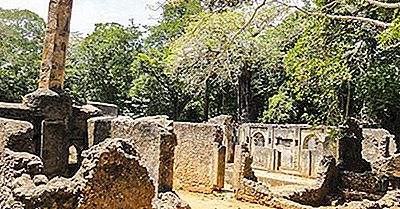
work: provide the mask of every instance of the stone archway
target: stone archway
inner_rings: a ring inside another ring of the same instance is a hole
[[[251,139],[253,145],[256,146],[261,147],[265,147],[266,139],[266,138],[262,132],[258,131],[254,133],[253,132]]]
[[[306,136],[303,141],[302,148],[302,154],[303,152],[305,157],[306,163],[306,169],[304,170],[306,175],[311,176],[315,175],[317,163],[317,148],[319,141],[319,137],[315,134],[313,133]]]
[[[317,143],[318,145],[318,140],[319,140],[318,136],[314,134],[311,134],[309,135],[304,138],[303,145],[303,149],[312,150],[316,149]]]

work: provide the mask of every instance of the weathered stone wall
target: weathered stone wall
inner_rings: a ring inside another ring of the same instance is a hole
[[[24,152],[34,153],[35,145],[33,139],[32,140],[33,134],[33,126],[30,122],[0,118],[0,127],[2,127],[3,138],[2,141],[5,147],[15,151]]]
[[[209,124],[191,123],[175,122],[173,126],[173,130],[177,138],[178,145],[175,149],[174,176],[174,188],[197,192],[210,193],[214,190],[221,189],[224,185],[223,181],[225,172],[225,148],[222,144],[223,138],[221,127],[218,125]]]
[[[221,115],[216,117],[215,117],[208,120],[208,123],[221,125],[221,126],[223,130],[223,144],[226,148],[226,163],[233,163],[234,158],[235,146],[234,138],[233,125],[233,117],[228,115]]]
[[[336,188],[338,181],[338,172],[336,166],[336,159],[332,156],[324,156],[317,166],[317,182],[314,184],[307,187],[303,188],[288,195],[286,198],[299,203],[307,205],[316,206],[328,205],[330,202],[329,198],[329,194],[333,194],[336,190]]]
[[[111,121],[116,118],[114,117],[105,116],[103,117],[97,117],[91,118],[87,120],[88,136],[88,140],[87,144],[89,148],[104,141],[105,139],[111,137]]]
[[[32,125],[28,122],[4,119],[0,119],[0,195],[0,208],[7,208],[14,200],[13,194],[14,180],[24,174],[34,175],[38,174],[43,165],[39,157],[26,152],[15,152],[12,150],[21,151],[31,151],[32,137]]]
[[[283,199],[284,198],[278,199],[270,190],[269,185],[258,181],[254,174],[251,166],[252,162],[252,158],[249,150],[246,144],[243,144],[235,146],[235,151],[234,168],[232,180],[233,184],[232,185],[233,190],[235,199],[242,201],[249,202],[266,206],[273,208],[286,209],[291,209],[304,208],[300,205],[296,206],[296,204],[290,204],[290,202]]]
[[[113,104],[106,103],[94,102],[90,102],[90,100],[87,104],[95,107],[101,110],[102,114],[102,115],[107,116],[118,116],[118,106]]]
[[[388,181],[387,177],[383,176],[371,171],[369,171],[361,173],[357,173],[349,171],[343,171],[340,175],[340,181],[341,179],[340,185],[342,189],[347,189],[353,191],[364,192],[370,194],[377,194],[386,192],[388,189]]]
[[[152,181],[150,178],[145,166],[141,162],[139,155],[134,146],[130,140],[114,139],[110,139],[100,144],[83,153],[84,161],[83,159],[82,167],[74,177],[83,183],[82,192],[83,198],[80,200],[81,204],[79,208],[85,208],[89,209],[94,208],[151,208],[152,201],[155,196],[155,189]]]
[[[147,117],[134,120],[129,117],[119,117],[113,120],[111,126],[111,137],[116,138],[126,138],[131,140],[139,154],[144,166],[147,168],[156,188],[157,192],[166,192],[172,190],[173,178],[174,151],[176,144],[176,139],[172,131],[172,121],[168,120],[167,117],[161,116],[157,116],[155,117]]]
[[[101,208],[108,209],[121,208],[148,209],[152,208],[152,202],[155,195],[155,189],[146,169],[141,163],[137,152],[129,140],[119,139],[109,139],[83,153],[83,165],[73,178],[69,179],[63,178],[54,178],[47,182],[46,177],[40,176],[35,176],[24,174],[15,177],[10,188],[11,199],[10,197],[7,202],[0,202],[5,208],[9,207],[14,208],[64,208],[68,209],[79,208]],[[11,170],[18,171],[12,168]]]
[[[72,111],[72,115],[68,123],[68,137],[71,143],[71,144],[75,145],[81,149],[81,150],[86,149],[90,148],[89,147],[87,143],[88,131],[88,120],[94,117],[100,116],[104,113],[101,110],[93,106],[89,105],[85,105],[83,106],[73,106]]]
[[[31,122],[33,120],[31,116],[31,110],[27,107],[21,103],[6,103],[0,102],[0,117],[5,118],[19,120],[24,120],[29,121]]]
[[[296,124],[278,125],[280,124],[257,124],[250,123],[239,126],[239,140],[241,144],[245,143],[248,144],[250,152],[253,158],[253,167],[260,170],[275,171],[286,173],[312,177],[316,177],[317,173],[316,168],[324,155],[330,155],[337,156],[337,147],[334,146],[335,142],[330,139],[326,129],[322,127],[313,127],[308,125]]]
[[[396,151],[396,145],[394,139],[394,135],[390,134],[387,130],[383,129],[362,129],[363,136],[362,147],[362,156],[367,162],[371,163],[372,168],[380,167],[380,161],[391,156],[393,156]]]

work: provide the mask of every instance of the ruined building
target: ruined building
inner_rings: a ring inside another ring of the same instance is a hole
[[[329,127],[314,127],[306,125],[240,124],[236,130],[231,116],[220,116],[203,123],[191,123],[171,121],[165,116],[134,118],[119,115],[117,105],[91,102],[83,106],[75,106],[72,100],[63,90],[65,57],[69,34],[69,25],[71,17],[72,0],[50,0],[49,17],[41,73],[38,90],[25,96],[20,104],[0,103],[0,208],[103,208],[107,209],[122,208],[141,209],[145,208],[184,209],[191,208],[174,191],[181,190],[209,194],[222,189],[233,193],[235,199],[276,208],[399,208],[400,188],[400,156],[396,152],[394,138],[388,131],[381,129],[363,129],[352,120],[339,130]]]

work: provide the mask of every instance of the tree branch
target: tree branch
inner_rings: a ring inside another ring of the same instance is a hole
[[[312,16],[320,17],[324,17],[335,20],[348,21],[354,21],[365,22],[382,28],[385,29],[394,25],[393,23],[389,23],[373,19],[369,18],[353,16],[334,15],[318,12],[310,12],[303,9],[295,5],[289,5],[283,2],[277,1],[276,2],[283,5],[284,5],[288,7],[293,8],[305,14]]]
[[[255,9],[252,15],[248,21],[237,31],[231,39],[231,42],[233,42],[233,40],[249,26],[253,21],[261,8],[265,6],[267,2],[265,1],[267,0],[263,0],[263,2],[255,8]]]
[[[396,3],[386,3],[374,0],[367,0],[367,2],[375,6],[385,8],[391,9],[400,8],[400,2]]]

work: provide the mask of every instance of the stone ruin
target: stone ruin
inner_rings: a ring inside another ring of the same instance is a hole
[[[118,115],[117,105],[93,102],[81,106],[74,105],[72,100],[63,90],[66,47],[68,42],[72,0],[50,0],[49,18],[39,85],[38,90],[25,96],[20,104],[0,103],[0,208],[89,208],[186,209],[191,208],[174,191],[181,190],[211,194],[219,190],[232,192],[235,199],[276,208],[399,208],[400,188],[400,156],[397,152],[393,135],[383,129],[362,128],[352,120],[339,130],[339,135],[333,136],[331,127],[314,127],[306,125],[242,124],[235,129],[232,116],[219,116],[204,123],[191,123],[170,121],[166,116],[135,118]]]
[[[173,191],[180,190],[210,194],[218,190],[232,191],[235,199],[275,208],[399,208],[399,182],[400,158],[396,151],[393,135],[384,129],[358,128],[342,127],[343,135],[335,140],[329,133],[330,128],[301,125],[241,124],[235,136],[231,117],[221,116],[204,123],[173,122],[165,116],[135,118],[117,115],[117,106],[109,104],[94,103],[80,107],[73,105],[69,118],[73,118],[60,131],[59,123],[39,121],[42,117],[36,117],[38,109],[24,108],[24,104],[12,104],[0,103],[1,116],[0,121],[0,179],[1,187],[0,208],[191,208]],[[17,111],[29,112],[29,121],[17,117]],[[232,152],[233,162],[227,157],[227,152]],[[231,144],[236,146],[225,146]]]
[[[229,172],[231,176],[230,182],[233,187],[235,197],[240,200],[251,202],[275,208],[400,208],[400,193],[399,186],[400,156],[397,152],[394,136],[384,129],[362,128],[350,119],[348,124],[341,128],[339,136],[333,137],[331,133],[332,127],[314,127],[306,125],[250,124],[242,124],[239,128],[239,144],[235,148],[235,158],[233,168]]]

